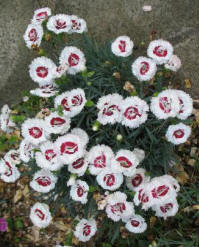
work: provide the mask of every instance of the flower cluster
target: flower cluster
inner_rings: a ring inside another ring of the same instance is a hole
[[[136,96],[132,96],[128,97],[124,100],[121,95],[117,94],[110,94],[105,96],[104,96],[99,99],[97,105],[98,110],[99,108],[98,119],[97,119],[101,124],[106,125],[107,123],[112,124],[113,124],[117,122],[121,123],[121,124],[131,128],[137,128],[147,120],[147,113],[149,110],[147,103],[143,100]]]
[[[29,67],[29,72],[31,79],[39,84],[39,88],[30,91],[30,93],[41,97],[49,97],[53,96],[58,92],[56,84],[55,85],[54,80],[67,72],[69,74],[75,74],[86,69],[86,65],[85,67],[86,61],[83,52],[77,48],[72,46],[66,46],[61,53],[60,58],[60,66],[57,67],[52,60],[43,56],[44,57],[39,57],[33,60]]]
[[[142,205],[142,209],[147,210],[150,208],[155,211],[157,216],[159,217],[163,217],[165,219],[170,216],[174,216],[177,213],[178,209],[178,204],[176,198],[178,193],[180,189],[180,187],[177,181],[172,177],[168,175],[165,175],[160,177],[156,177],[147,182],[142,183],[136,190],[136,195],[135,193],[134,201],[135,205],[139,205],[140,204]]]
[[[58,14],[54,16],[51,16],[51,9],[46,7],[46,8],[37,9],[34,13],[33,17],[25,32],[23,37],[26,44],[29,49],[37,47],[39,47],[41,43],[43,37],[44,31],[42,25],[42,23],[48,19],[47,24],[47,26],[46,24],[48,30],[54,32],[55,34],[64,33],[64,32],[69,34],[74,33],[82,33],[87,31],[87,25],[84,19],[79,18],[78,16],[72,15]]]
[[[173,71],[177,71],[181,66],[181,61],[179,57],[173,54],[173,48],[171,44],[167,41],[165,41],[161,39],[157,40],[151,41],[149,45],[147,50],[147,54],[149,58],[140,56],[133,62],[132,67],[132,73],[136,76],[139,81],[146,81],[150,80],[155,76],[157,69],[157,65],[160,65],[165,64],[165,68],[169,69]],[[128,56],[132,54],[133,44],[133,43],[128,36],[120,36],[112,43],[111,48],[113,53],[117,56],[127,57]]]
[[[177,195],[180,188],[176,180],[169,175],[151,178],[147,174],[145,169],[138,167],[145,158],[145,151],[137,148],[130,150],[121,142],[119,148],[101,144],[91,146],[96,135],[88,136],[87,132],[81,128],[74,126],[72,118],[78,115],[83,109],[87,100],[83,89],[77,88],[59,93],[59,89],[54,80],[66,74],[74,75],[86,69],[86,60],[83,52],[75,46],[66,46],[61,52],[58,66],[49,58],[42,56],[34,59],[29,67],[30,76],[40,87],[29,92],[42,98],[54,97],[44,102],[49,103],[46,114],[37,114],[35,118],[27,118],[21,126],[21,132],[23,139],[18,150],[10,150],[0,162],[0,178],[6,182],[14,182],[21,176],[17,167],[21,162],[26,163],[33,161],[37,167],[37,172],[35,172],[29,186],[35,191],[45,195],[55,189],[55,198],[59,196],[56,190],[59,176],[65,176],[69,178],[64,187],[72,201],[86,206],[93,190],[98,194],[98,198],[93,195],[99,210],[104,210],[108,218],[115,222],[123,221],[125,228],[132,233],[142,233],[148,228],[144,218],[136,212],[136,207],[140,205],[145,210],[152,209],[158,217],[166,218],[175,215],[178,210]],[[155,97],[151,98],[150,108],[143,96],[130,96],[125,98],[117,93],[105,95],[98,99],[97,105],[98,111],[98,117],[96,123],[102,125],[119,123],[134,130],[147,121],[153,120],[150,115],[148,120],[149,110],[159,119],[177,118],[184,121],[192,114],[193,104],[191,97],[181,90],[168,89],[161,92]],[[47,29],[57,34],[64,33],[84,33],[87,29],[86,21],[74,15],[59,14],[52,16],[50,8],[43,8],[35,11],[33,18],[24,35],[24,40],[29,48],[39,47],[44,33],[42,24],[45,20]],[[147,52],[147,57],[137,57],[131,67],[133,75],[140,81],[149,81],[155,76],[158,65],[164,65],[166,69],[177,71],[181,65],[180,59],[173,52],[173,47],[169,42],[162,40],[153,40],[149,45]],[[51,223],[52,217],[48,205],[37,201],[30,210],[30,218],[33,224],[40,228],[45,228]],[[90,219],[81,218],[75,226],[74,235],[81,241],[85,242],[95,235],[97,228],[97,222],[89,212]],[[191,133],[191,128],[182,123],[170,125],[166,133],[166,139],[176,145],[186,142]],[[112,42],[111,49],[116,56],[127,57],[132,54],[134,43],[128,36],[120,36]],[[11,109],[6,105],[1,109],[0,126],[4,132],[11,132],[15,125],[10,118]],[[122,137],[119,133],[116,140],[121,141]],[[128,133],[132,130],[125,128]],[[95,95],[90,95],[92,100]],[[63,170],[67,174],[61,174]],[[95,125],[93,130],[98,129]]]
[[[74,33],[82,33],[87,31],[87,25],[84,19],[79,18],[78,16],[72,15],[60,14],[56,14],[58,15],[52,16],[50,17],[47,23],[47,29],[57,34],[62,33],[69,33],[67,34]]]
[[[179,119],[184,120],[188,118],[192,113],[193,109],[193,102],[191,97],[186,93],[180,90],[169,89],[161,92],[158,96],[151,99],[151,103],[150,108],[153,113],[157,118],[162,119],[166,119],[170,117],[176,117]],[[191,133],[191,128],[182,123],[180,123],[176,125],[170,125],[168,129],[166,134],[167,140],[171,142],[176,145],[186,142]]]

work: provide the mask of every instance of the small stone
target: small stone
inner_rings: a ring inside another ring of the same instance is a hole
[[[148,12],[152,11],[152,6],[150,5],[145,5],[142,7],[143,11]]]

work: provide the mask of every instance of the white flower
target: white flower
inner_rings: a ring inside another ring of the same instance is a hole
[[[156,64],[152,59],[144,57],[138,57],[134,62],[132,65],[132,73],[137,77],[139,81],[148,81],[152,79],[156,73],[157,69]]]
[[[122,124],[128,127],[132,128],[136,128],[138,127],[147,120],[148,115],[147,114],[147,110],[148,112],[149,108],[146,102],[138,97],[136,96],[130,96],[132,97],[128,97],[124,100],[123,101],[121,106],[123,115]]]
[[[57,34],[65,32],[67,32],[71,29],[71,25],[70,16],[63,14],[58,14],[54,16],[52,16],[50,17],[47,23],[47,26],[48,30],[49,30]]]
[[[145,171],[146,173],[145,169],[141,168],[137,169],[136,168],[135,174],[133,176],[129,177],[126,178],[126,184],[129,189],[133,191],[135,191],[139,190],[140,185],[142,185],[144,183],[149,182],[150,178],[149,176],[145,176]]]
[[[39,167],[47,169],[51,171],[55,171],[60,169],[61,168],[63,163],[61,161],[59,158],[59,156],[55,149],[55,145],[49,141],[44,143],[40,146],[40,148],[41,152],[36,152],[35,156],[36,162]]]
[[[150,108],[153,113],[157,118],[162,119],[166,119],[170,117],[175,117],[178,113],[180,110],[180,105],[179,101],[178,96],[175,90],[169,89],[161,92],[157,97],[153,97],[151,100],[151,103]]]
[[[173,46],[167,41],[165,41],[161,39],[157,40],[151,41],[147,50],[147,55],[153,59],[154,59],[157,64],[163,64],[168,62],[171,57],[173,53]]]
[[[134,197],[134,202],[137,207],[141,202],[142,206],[142,209],[146,210],[153,205],[154,205],[154,202],[151,196],[150,191],[150,184],[148,183],[144,183],[140,185],[138,190],[136,190],[136,193]]]
[[[60,156],[60,158],[64,163],[65,164],[69,164],[75,161],[83,156],[85,151],[84,148],[84,144],[80,138],[79,137],[79,136],[71,134],[67,134],[58,138],[55,143],[55,146],[57,151]]]
[[[1,178],[4,182],[9,183],[13,183],[20,177],[20,173],[19,171],[13,162],[8,158],[3,157],[5,158],[0,161],[0,180]]]
[[[63,93],[55,98],[55,105],[56,109],[60,104],[64,109],[63,110],[64,115],[68,117],[73,117],[80,113],[84,107],[86,100],[84,90],[78,88],[70,91]]]
[[[180,106],[180,109],[177,115],[177,119],[178,118],[183,120],[186,119],[192,114],[193,108],[193,101],[189,94],[188,94],[181,90],[175,90],[176,93],[178,97]]]
[[[119,188],[123,182],[123,177],[122,173],[117,173],[113,172],[110,168],[105,168],[97,175],[96,179],[98,183],[103,189],[107,190],[111,190],[111,191],[115,190]]]
[[[10,161],[16,165],[21,163],[20,157],[20,153],[19,150],[15,150],[14,149],[10,150],[10,151],[6,153],[5,158],[6,160],[6,158],[10,159]]]
[[[36,147],[34,146],[29,142],[26,140],[22,140],[22,143],[21,141],[19,149],[20,155],[20,159],[24,162],[26,163],[30,161],[31,157],[32,159],[34,155],[33,149]]]
[[[32,143],[33,145],[37,145],[47,140],[47,133],[45,133],[45,124],[44,120],[38,119],[34,118],[36,119],[28,119],[23,123],[21,128],[22,134],[22,135],[27,141],[28,142]]]
[[[80,158],[76,160],[72,163],[68,165],[68,171],[74,174],[78,174],[76,175],[80,176],[84,175],[85,171],[86,172],[88,165],[88,161],[86,155],[85,156],[85,157]]]
[[[145,157],[145,151],[141,149],[136,148],[133,150],[133,154],[136,155],[136,156],[139,161],[140,164],[144,159]]]
[[[134,215],[134,208],[133,203],[128,202],[126,201],[127,197],[126,194],[118,191],[114,193],[109,195],[107,199],[106,213],[108,218],[110,218],[114,221],[116,222],[120,220],[120,219],[124,219],[129,218],[133,213]]]
[[[47,193],[53,189],[54,189],[55,185],[57,181],[57,179],[50,171],[46,169],[43,169],[35,173],[33,179],[30,183],[30,187],[36,191],[39,192],[43,193]]]
[[[89,188],[88,184],[84,181],[80,180],[76,180],[75,184],[71,186],[70,194],[71,198],[75,201],[78,201],[82,203],[82,204],[86,204],[88,200],[87,197],[89,189]]]
[[[52,218],[51,214],[49,210],[49,206],[47,204],[43,203],[38,203],[38,202],[34,204],[32,208],[31,206],[30,217],[30,218],[33,224],[38,227],[40,228],[44,228],[48,226],[50,223],[52,219]]]
[[[1,109],[0,122],[0,126],[1,130],[8,133],[12,132],[14,127],[15,127],[15,123],[12,122],[12,120],[10,120],[10,115],[11,111],[8,105],[5,104]]]
[[[58,94],[58,91],[56,86],[52,81],[52,83],[44,85],[40,87],[33,90],[30,90],[30,92],[33,96],[34,95],[45,98],[51,97],[55,95],[57,92]]]
[[[73,128],[70,133],[74,135],[77,135],[81,140],[84,146],[86,146],[88,144],[89,140],[88,134],[82,129],[80,128]]]
[[[118,151],[115,156],[111,161],[111,168],[113,172],[123,173],[126,176],[131,176],[135,174],[137,165],[139,164],[139,161],[134,153],[128,150],[122,149]]]
[[[128,56],[132,54],[132,52],[134,44],[132,40],[127,36],[120,36],[114,40],[111,46],[111,49],[113,53],[117,56],[127,57]]]
[[[69,116],[71,117],[75,116],[81,112],[84,107],[86,102],[85,93],[83,89],[78,88],[76,89],[71,90],[68,98],[68,103],[70,108],[70,112]]]
[[[94,236],[97,230],[97,228],[96,221],[93,219],[88,220],[84,219],[80,219],[82,220],[76,225],[74,233],[75,237],[79,239],[80,241],[84,242],[89,241],[92,236]]]
[[[177,71],[179,70],[181,66],[181,62],[180,58],[176,55],[172,55],[169,60],[165,65],[165,69],[166,68],[176,72]]]
[[[72,15],[71,17],[70,15],[71,23],[71,30],[68,32],[73,33],[82,33],[87,31],[87,25],[85,20],[83,19],[81,19],[74,15]]]
[[[72,46],[66,46],[62,51],[59,60],[61,65],[66,64],[68,67],[67,73],[70,74],[74,75],[77,73],[86,69],[86,65],[85,67],[86,62],[85,57],[82,51],[76,47]]]
[[[49,133],[60,134],[64,134],[69,130],[71,121],[70,118],[64,117],[66,116],[60,116],[57,112],[53,112],[55,113],[52,113],[48,116],[45,119],[45,130]]]
[[[100,110],[98,114],[98,119],[97,119],[101,124],[105,125],[108,123],[113,124],[117,122],[120,122],[122,117],[121,112],[120,105],[122,104],[122,100],[123,100],[122,96],[118,94],[110,94],[105,96],[104,96],[99,99],[97,104],[97,108]]]
[[[169,199],[176,198],[177,194],[177,190],[175,189],[174,185],[169,176],[163,177],[165,176],[159,176],[161,177],[156,177],[152,179],[151,180],[146,187],[147,191],[148,190],[153,201],[153,205],[158,204],[165,202],[167,202]]]
[[[51,14],[51,9],[47,7],[43,8],[41,8],[34,11],[34,15],[32,21],[32,23],[39,24],[40,24],[48,18]]]
[[[180,123],[175,125],[170,125],[167,130],[166,135],[167,140],[175,145],[178,145],[183,143],[187,141],[187,140],[191,134],[191,128],[189,126],[182,124],[184,123]]]
[[[127,222],[125,226],[127,230],[133,233],[140,233],[144,232],[147,228],[147,225],[143,217],[139,215],[133,215]]]
[[[25,42],[27,47],[30,49],[31,49],[33,45],[37,46],[38,48],[40,45],[42,40],[43,34],[43,30],[42,26],[33,24],[29,24],[23,36]]]
[[[171,201],[167,200],[169,201],[164,202],[166,203],[154,205],[152,208],[156,213],[157,218],[158,217],[163,217],[166,221],[167,217],[168,217],[176,215],[177,211],[178,213],[178,208],[179,208],[178,204],[176,200],[169,200]]]
[[[113,152],[110,147],[102,144],[103,145],[99,145],[92,147],[88,153],[88,161],[90,165],[89,166],[90,173],[93,175],[97,175],[107,167],[110,167],[111,163],[111,160],[114,156]]]
[[[43,56],[41,57],[35,58],[29,66],[29,74],[33,81],[37,82],[41,86],[48,84],[52,84],[51,82],[55,77],[54,72],[56,68],[56,66],[52,60]]]

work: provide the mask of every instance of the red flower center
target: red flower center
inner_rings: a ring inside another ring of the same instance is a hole
[[[180,139],[178,138],[183,138],[185,134],[183,129],[179,129],[179,130],[174,131],[173,136],[174,134],[175,138]]]
[[[142,183],[143,179],[142,175],[140,174],[136,174],[134,178],[131,180],[133,181],[131,181],[133,186],[136,187],[138,186]]]
[[[84,159],[83,158],[79,158],[79,159],[72,163],[72,165],[74,169],[78,169],[82,167],[84,164]]]
[[[172,203],[168,203],[163,206],[160,206],[160,210],[164,213],[166,213],[171,209],[173,208],[173,204]]]
[[[50,185],[51,183],[51,179],[49,177],[45,176],[40,176],[42,177],[38,177],[36,180],[38,184],[45,187]]]
[[[103,181],[105,182],[107,186],[113,186],[115,183],[115,176],[112,174],[106,174],[104,177]]]
[[[39,209],[35,209],[35,214],[42,220],[44,220],[45,216],[45,214]]]
[[[142,65],[140,69],[140,73],[141,75],[145,75],[149,70],[149,63],[147,62],[141,62]]]
[[[41,137],[43,132],[42,131],[40,128],[36,127],[33,127],[29,129],[29,134],[36,139],[40,138]]]
[[[47,68],[43,66],[39,66],[38,68],[37,66],[36,72],[38,77],[45,78],[48,74],[48,69]]]
[[[57,21],[56,19],[56,26],[55,24],[56,29],[59,29],[57,30],[62,29],[66,28],[66,22],[64,21],[62,21],[58,19]]]
[[[61,101],[61,105],[64,107],[65,111],[70,111],[69,104],[68,106],[68,101],[67,97],[65,98]]]
[[[122,167],[127,168],[131,167],[133,165],[126,157],[122,156],[118,157],[116,160],[119,162]]]
[[[171,98],[169,101],[168,97],[161,97],[159,100],[159,106],[162,111],[164,111],[164,113],[169,113],[171,110]]]
[[[86,224],[84,224],[83,231],[83,235],[86,236],[90,235],[91,231],[91,226]]]
[[[41,12],[36,15],[36,20],[39,20],[37,21],[42,20],[43,20],[47,18],[48,15],[46,11],[42,12]]]
[[[166,50],[168,49],[165,49],[161,46],[156,46],[153,51],[154,54],[159,57],[163,57],[167,56],[168,51]]]
[[[64,124],[65,124],[66,121],[63,119],[59,117],[55,117],[51,119],[50,123],[52,127],[57,126],[59,127],[60,126]]]
[[[73,97],[71,101],[72,101],[72,105],[75,106],[80,106],[82,104],[83,100],[83,99],[82,95],[77,95],[73,96]]]
[[[94,166],[98,168],[102,168],[106,167],[106,157],[102,152],[101,156],[96,157],[94,161]]]
[[[78,64],[80,59],[78,55],[73,53],[72,52],[68,58],[68,62],[70,67],[76,66]]]
[[[82,197],[85,191],[84,192],[84,188],[79,185],[78,184],[77,191],[77,195],[80,197]]]
[[[120,42],[118,46],[121,52],[125,52],[126,50],[126,42],[122,40],[120,40]]]
[[[5,172],[5,175],[9,177],[10,176],[13,174],[12,169],[13,171],[12,167],[9,162],[6,161],[5,164],[8,168],[8,171]]]
[[[143,203],[147,203],[149,201],[149,197],[147,195],[143,190],[142,188],[141,190],[139,190],[138,198],[140,202],[141,201]]]
[[[78,151],[78,145],[76,143],[68,141],[69,142],[66,142],[62,143],[60,150],[61,150],[61,154],[73,154]]]
[[[56,155],[56,154],[53,149],[49,149],[45,151],[45,158],[49,161],[57,156]]]
[[[34,29],[31,29],[28,35],[30,41],[35,42],[38,38],[37,32],[36,29],[32,28]]]
[[[104,108],[103,110],[103,114],[107,116],[111,116],[115,113],[113,112],[118,112],[116,111],[120,112],[120,110],[118,106],[116,105],[111,105],[109,106]]]
[[[19,158],[19,154],[17,153],[12,154],[10,155],[13,160],[17,160]]]
[[[140,224],[140,222],[136,220],[131,220],[131,225],[134,227],[138,227]]]
[[[140,117],[142,116],[139,112],[137,107],[129,106],[131,107],[128,107],[125,111],[124,115],[127,119],[132,120],[134,120],[137,116]]]
[[[157,186],[159,187],[155,188],[151,191],[152,193],[153,198],[157,198],[165,196],[168,192],[169,191],[169,187],[165,186],[167,185],[163,185],[161,186]]]
[[[111,212],[114,214],[119,213],[123,213],[124,210],[126,210],[126,206],[125,203],[116,203],[116,204],[111,206]]]

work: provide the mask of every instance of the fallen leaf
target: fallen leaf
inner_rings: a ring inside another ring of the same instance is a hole
[[[14,197],[14,203],[16,203],[21,199],[22,195],[22,190],[17,190]]]
[[[192,88],[191,87],[191,83],[190,79],[186,78],[185,81],[185,87],[188,89]]]
[[[187,183],[189,179],[189,176],[185,170],[184,172],[184,167],[180,164],[179,163],[175,165],[174,168],[176,169],[177,173],[175,176],[175,177],[179,183],[183,185]]]
[[[199,210],[199,205],[194,205],[192,206],[193,210]]]
[[[153,228],[156,222],[157,218],[155,216],[151,216],[150,219],[150,228]]]
[[[40,232],[39,233],[40,230],[41,229],[36,226],[33,226],[32,229],[32,233],[34,241],[37,242],[39,240]]]
[[[23,193],[24,197],[27,197],[29,194],[29,189],[28,185],[25,185],[25,187],[22,193]]]

